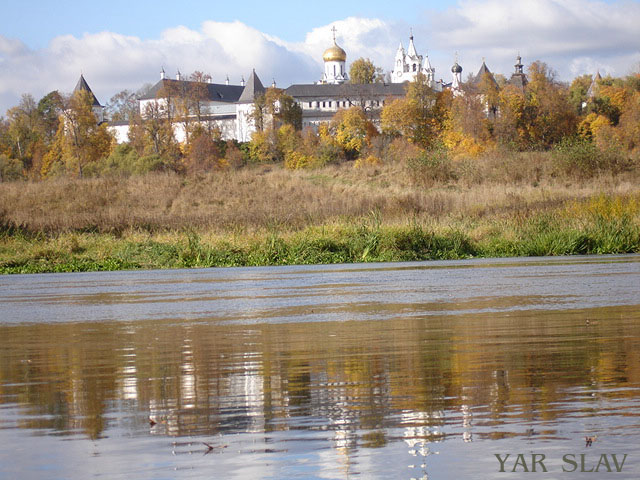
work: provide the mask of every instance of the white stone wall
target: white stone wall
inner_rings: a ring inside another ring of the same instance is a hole
[[[250,103],[245,104],[236,104],[236,139],[240,142],[246,142],[251,140],[251,136],[256,129],[255,124],[251,116],[254,106]]]
[[[107,128],[110,133],[114,136],[117,143],[125,143],[129,141],[129,125],[123,125],[111,126],[110,124]]]

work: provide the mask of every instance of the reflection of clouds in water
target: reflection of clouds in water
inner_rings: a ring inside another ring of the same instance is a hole
[[[243,355],[247,360],[242,363],[243,372],[229,375],[228,380],[228,395],[223,404],[223,408],[227,408],[233,410],[241,412],[246,416],[247,424],[244,431],[251,432],[259,432],[264,430],[264,380],[260,370],[261,366],[261,362],[249,359],[253,357],[252,353]]]
[[[463,436],[463,442],[472,442],[472,434],[471,430],[472,420],[472,413],[471,408],[466,404],[462,404],[461,407],[463,422],[462,420],[462,425],[464,429]]]

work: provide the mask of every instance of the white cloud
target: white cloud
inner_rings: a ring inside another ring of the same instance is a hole
[[[20,41],[0,37],[0,113],[18,103],[21,93],[31,93],[37,100],[52,90],[70,93],[82,72],[100,101],[104,104],[116,93],[123,89],[136,90],[146,83],[156,83],[161,67],[172,77],[180,70],[185,75],[197,70],[211,74],[215,82],[223,82],[228,74],[232,83],[239,83],[242,76],[246,79],[254,67],[264,84],[270,84],[274,78],[279,86],[287,86],[292,83],[312,83],[320,79],[322,72],[321,54],[331,43],[331,25],[314,28],[301,43],[291,43],[263,33],[240,22],[223,22],[205,21],[198,31],[181,26],[165,30],[158,39],[146,40],[107,31],[78,37],[67,35],[55,37],[45,49],[31,50]],[[361,56],[369,57],[380,66],[390,62],[397,42],[388,23],[376,19],[347,18],[334,23],[338,31],[338,41],[348,53],[350,61]]]
[[[526,63],[536,60],[544,61],[557,70],[562,78],[569,79],[578,74],[591,73],[598,68],[608,69],[614,75],[626,75],[633,67],[626,62],[636,63],[640,57],[640,36],[637,31],[640,20],[640,3],[627,1],[610,3],[594,0],[530,0],[518,2],[505,2],[501,0],[463,0],[456,6],[432,16],[433,40],[438,49],[459,50],[463,58],[462,64],[477,69],[485,56],[490,67],[507,74],[512,72],[516,53],[520,51]]]
[[[136,90],[146,83],[156,83],[161,66],[173,77],[178,69],[185,75],[197,70],[211,74],[215,82],[223,82],[228,74],[234,84],[254,68],[266,85],[275,79],[278,85],[285,87],[292,83],[313,83],[322,75],[322,53],[331,43],[333,25],[337,28],[337,43],[347,51],[347,63],[361,57],[369,58],[385,70],[390,69],[399,40],[407,47],[410,24],[365,18],[348,17],[310,30],[302,42],[288,42],[238,22],[205,21],[198,30],[180,26],[165,30],[157,39],[145,40],[108,31],[76,37],[69,35],[55,37],[45,49],[31,50],[21,41],[0,36],[0,114],[17,103],[22,93],[31,93],[37,100],[52,90],[71,91],[82,71],[97,96],[103,104],[122,89]],[[457,51],[465,75],[477,72],[484,56],[491,70],[510,75],[518,51],[526,64],[538,59],[546,62],[567,80],[583,73],[593,73],[595,69],[616,75],[624,75],[640,67],[640,35],[636,32],[640,21],[640,3],[636,1],[605,3],[598,0],[532,0],[506,3],[502,0],[460,0],[457,5],[446,10],[417,13],[410,19],[428,18],[428,22],[412,25],[419,54],[428,54],[439,78],[450,80],[450,67]]]

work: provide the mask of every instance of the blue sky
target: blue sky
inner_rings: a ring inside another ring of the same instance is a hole
[[[388,20],[404,20],[410,23],[425,22],[429,9],[442,10],[455,2],[447,1],[401,0],[397,1],[335,0],[307,1],[284,0],[272,1],[237,1],[177,0],[173,1],[117,0],[98,2],[76,0],[57,2],[51,0],[19,1],[2,7],[2,14],[0,34],[19,39],[32,48],[43,48],[55,36],[69,34],[76,36],[108,30],[145,39],[155,38],[165,29],[182,25],[196,30],[205,19],[226,22],[238,20],[265,33],[290,41],[300,41],[313,28],[346,17],[382,18]]]
[[[215,82],[223,82],[227,75],[236,85],[255,68],[263,83],[285,87],[293,83],[314,83],[322,74],[322,52],[331,44],[331,27],[338,29],[338,43],[347,51],[347,65],[359,57],[369,58],[388,72],[400,41],[406,48],[410,29],[414,32],[417,53],[428,56],[440,80],[451,81],[450,69],[456,54],[463,69],[463,78],[476,73],[484,58],[491,71],[510,76],[518,52],[526,66],[536,60],[545,61],[563,81],[598,70],[605,74],[624,75],[640,70],[640,0],[529,0],[516,2],[503,0],[387,1],[345,1],[331,0],[303,2],[286,0],[250,1],[158,0],[154,1],[120,0],[103,1],[27,1],[6,3],[0,10],[0,115],[19,102],[21,94],[30,93],[37,100],[52,90],[70,93],[82,72],[102,104],[124,88],[135,91],[158,80],[161,67],[172,77],[179,69],[184,75],[198,70],[211,74]]]

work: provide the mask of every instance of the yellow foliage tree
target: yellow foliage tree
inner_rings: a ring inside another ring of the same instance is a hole
[[[583,137],[589,139],[595,138],[603,127],[607,127],[611,126],[611,122],[606,116],[597,114],[593,112],[587,115],[580,123],[578,127],[578,133]]]
[[[63,110],[63,120],[60,124],[61,134],[58,138],[61,142],[62,157],[67,165],[67,170],[77,169],[78,176],[83,177],[83,168],[89,163],[107,157],[110,153],[115,140],[108,131],[105,124],[99,124],[92,108],[93,97],[88,91],[78,90],[70,97]]]
[[[365,146],[369,144],[369,139],[378,134],[375,127],[366,117],[362,109],[355,107],[348,108],[350,109],[339,110],[333,118],[330,124],[330,131],[335,140],[344,150],[348,158],[354,158],[360,155]]]
[[[398,98],[386,103],[382,110],[380,119],[382,132],[390,136],[397,137],[404,137],[410,140],[414,139],[413,135],[417,120],[415,113],[416,111],[415,103],[411,100],[406,98]]]

